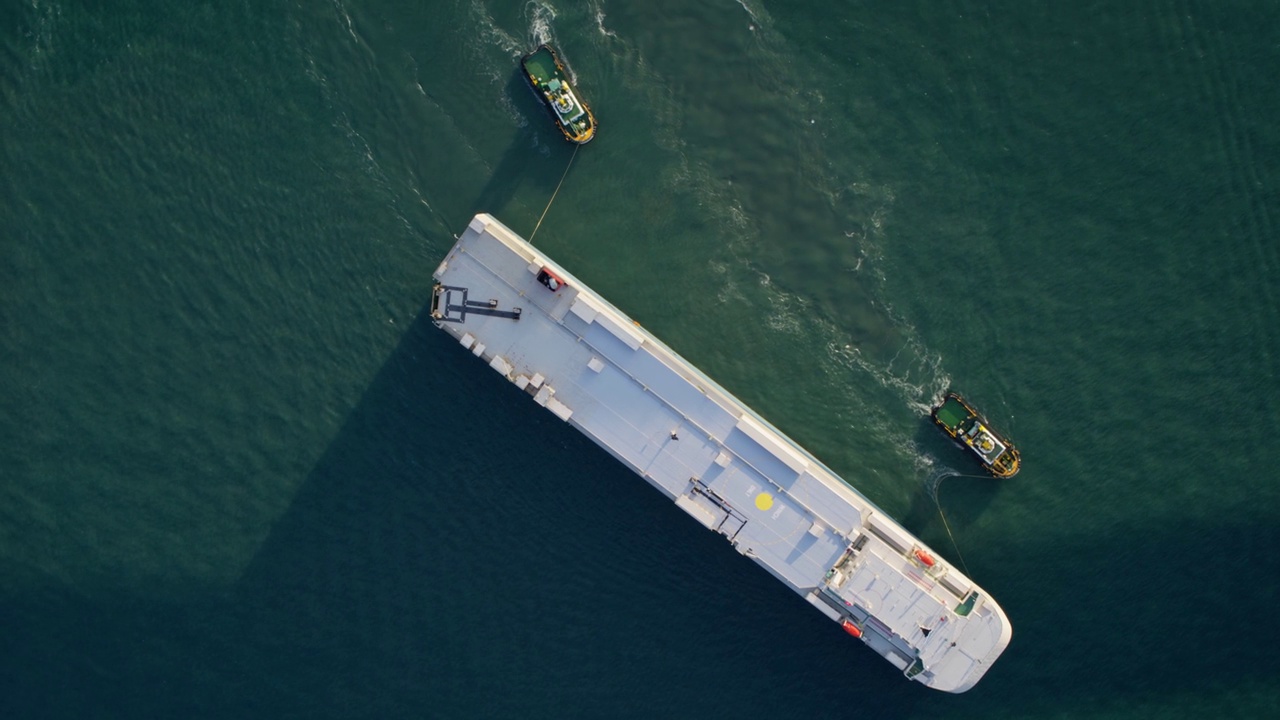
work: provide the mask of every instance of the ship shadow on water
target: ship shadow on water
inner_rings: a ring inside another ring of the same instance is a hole
[[[1204,517],[1177,527],[1053,538],[1030,535],[988,551],[976,579],[1000,601],[1015,627],[1013,643],[985,679],[965,696],[943,695],[910,682],[718,537],[673,508],[669,501],[571,428],[541,409],[432,326],[425,308],[384,363],[232,589],[189,587],[118,597],[91,596],[68,590],[0,600],[6,617],[41,617],[41,628],[11,626],[0,667],[0,713],[7,717],[656,717],[843,717],[872,703],[874,717],[972,716],[991,717],[1059,716],[1065,706],[1080,709],[1269,682],[1280,670],[1268,643],[1215,644],[1215,636],[1269,626],[1276,585],[1270,574],[1239,572],[1241,566],[1268,568],[1280,529],[1237,518]],[[954,528],[977,518],[1003,485],[976,480],[944,498]]]
[[[919,534],[937,550],[950,557],[954,557],[955,549],[946,537],[942,514],[952,532],[957,532],[976,521],[984,514],[1001,491],[1002,483],[1017,482],[1017,477],[1003,481],[989,474],[960,447],[944,435],[930,417],[925,417],[915,435],[915,445],[935,463],[932,472],[912,496],[909,508],[902,518],[902,524],[913,532]],[[942,542],[936,542],[937,532],[944,532]]]
[[[535,214],[541,212],[541,204],[550,198],[574,149],[559,133],[547,109],[533,93],[517,63],[506,84],[504,93],[525,123],[516,129],[509,144],[471,207],[472,215],[483,212],[504,218],[504,213],[523,185],[533,183],[536,191],[531,200],[537,207]]]
[[[719,691],[749,674],[796,677],[814,710],[898,681],[893,667],[859,648],[793,593],[671,506],[669,501],[582,436],[495,375],[431,323],[425,307],[376,376],[235,587],[231,617],[219,626],[218,686],[237,689],[205,701],[229,716],[401,716],[428,711],[438,717],[598,717],[643,707],[674,715],[748,712],[757,703],[727,699]],[[916,688],[903,681],[881,699],[901,713],[916,703]],[[750,627],[759,622],[771,630],[752,643],[725,627]],[[774,714],[795,705],[796,698],[774,694]],[[681,658],[670,658],[670,643],[679,639]],[[796,673],[816,656],[820,665]]]
[[[236,692],[212,702],[232,714],[335,716],[420,713],[426,708],[442,717],[596,717],[645,707],[639,716],[824,716],[874,697],[880,717],[914,716],[958,709],[1015,717],[1053,711],[1052,697],[1069,695],[1077,705],[1106,704],[1125,694],[1158,695],[1252,678],[1268,679],[1280,666],[1262,644],[1248,655],[1184,643],[1183,634],[1210,636],[1230,613],[1265,615],[1270,603],[1245,576],[1210,570],[1220,605],[1180,617],[1184,633],[1154,633],[1141,622],[1165,616],[1174,597],[1149,590],[1168,582],[1168,567],[1143,558],[1178,558],[1179,567],[1211,568],[1223,539],[1253,538],[1234,551],[1262,557],[1278,530],[1206,522],[1175,532],[1037,541],[1034,537],[990,552],[976,580],[994,593],[1015,626],[1014,643],[979,686],[963,696],[940,695],[910,682],[714,534],[673,509],[669,501],[573,429],[551,416],[432,326],[425,307],[375,378],[238,584],[219,685],[238,683]],[[972,478],[942,496],[952,529],[959,533],[984,513],[1007,481]],[[911,508],[940,550],[946,547],[932,497],[924,494]],[[930,425],[922,447],[961,466],[965,456]],[[770,677],[770,693],[725,692],[746,677]],[[1139,639],[1152,661],[1188,672],[1151,672],[1130,656]],[[1062,629],[1087,620],[1087,643]],[[1044,564],[1043,582],[1027,583],[1021,576]],[[1042,667],[1075,667],[1072,676],[1044,675]]]

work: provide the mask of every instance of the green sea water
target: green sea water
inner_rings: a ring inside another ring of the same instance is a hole
[[[1280,5],[1268,2],[1009,3],[522,0],[199,2],[14,0],[0,17],[0,717],[873,718],[1133,718],[1272,717],[1280,708],[1280,663],[1273,648],[1280,513],[1276,480],[1279,325]],[[426,319],[432,271],[475,212],[490,212],[535,243],[794,438],[988,589],[1012,619],[1014,641],[977,688],[958,697],[910,682],[577,433],[498,380]],[[545,40],[558,46],[601,125],[597,139],[574,154],[516,73],[519,56]],[[1021,447],[1025,469],[1012,481],[987,480],[926,418],[947,387],[963,392]]]

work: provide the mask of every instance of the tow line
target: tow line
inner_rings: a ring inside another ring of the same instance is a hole
[[[575,145],[575,147],[568,164],[557,186],[538,221],[533,232],[529,235],[529,241],[532,242],[545,217],[556,197],[563,183],[581,145]]]

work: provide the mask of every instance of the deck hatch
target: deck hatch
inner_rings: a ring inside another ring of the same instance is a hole
[[[616,320],[606,313],[601,312],[596,315],[594,322],[601,326],[631,349],[636,350],[641,346],[643,339],[640,335],[630,328]]]
[[[747,522],[747,517],[734,508],[729,502],[718,493],[704,484],[695,477],[690,492],[690,497],[696,501],[704,508],[712,512],[716,519],[716,524],[707,526],[726,536],[732,542]]]
[[[777,436],[765,430],[765,428],[749,416],[743,415],[735,426],[748,437],[797,473],[803,472],[808,466],[807,461],[798,453],[776,439]]]

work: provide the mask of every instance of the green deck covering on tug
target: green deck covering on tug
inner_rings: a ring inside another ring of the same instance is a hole
[[[569,72],[551,47],[545,44],[522,58],[522,65],[526,78],[535,92],[546,105],[567,140],[579,144],[583,144],[593,139],[596,129],[596,121],[589,108],[570,83]]]
[[[956,393],[949,393],[941,404],[934,408],[932,414],[934,421],[955,440],[975,453],[984,467],[996,477],[1007,478],[1014,476],[1020,470],[1020,453],[1008,440],[994,431],[986,419]]]

